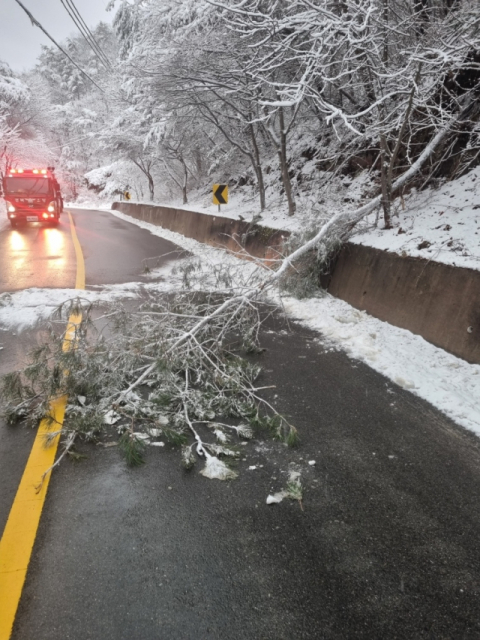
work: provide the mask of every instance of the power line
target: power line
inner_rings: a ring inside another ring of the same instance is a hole
[[[30,19],[33,25],[38,27],[54,44],[71,62],[75,67],[103,93],[106,93],[70,56],[53,38],[44,28],[34,17],[28,9],[24,6],[20,0],[16,0],[17,4],[23,9]]]
[[[77,16],[79,20],[83,25],[86,32],[97,49],[110,68],[111,69],[113,68],[111,63],[108,57],[102,49],[91,31],[88,26],[83,19],[73,0],[66,0],[67,4],[70,6]]]
[[[103,51],[86,24],[74,3],[73,0],[60,0],[66,11],[96,56],[107,69],[112,70],[112,66],[109,59]]]
[[[70,7],[66,4],[64,0],[60,0],[63,6],[74,23],[89,46],[96,56],[105,67],[109,68],[107,63],[103,57],[100,51],[96,48],[95,43],[90,40],[89,35],[84,29],[82,25],[72,11]]]

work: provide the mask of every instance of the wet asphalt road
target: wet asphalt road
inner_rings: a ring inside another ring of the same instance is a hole
[[[192,640],[401,639],[480,639],[480,452],[478,439],[456,426],[432,407],[360,363],[321,344],[312,333],[291,323],[289,328],[277,320],[265,329],[262,384],[276,386],[269,396],[300,430],[301,442],[295,450],[260,438],[249,444],[239,465],[240,477],[229,484],[205,479],[195,469],[188,474],[180,468],[178,451],[152,448],[142,469],[127,469],[116,448],[82,447],[87,459],[79,463],[65,461],[53,476],[12,639]],[[98,268],[111,283],[124,267],[127,280],[136,267],[122,258],[124,246],[105,252],[106,264],[89,246],[91,235],[114,234],[108,214],[93,218],[100,228],[94,229],[90,212],[74,212],[79,236],[87,258],[87,284]],[[266,506],[266,496],[285,487],[290,469],[300,471],[304,490],[303,511],[296,501]],[[123,222],[119,230],[130,244],[150,242],[138,228]],[[9,434],[19,439],[19,447],[29,444],[22,429]],[[111,274],[115,254],[118,271]]]
[[[136,282],[144,280],[142,275],[145,266],[160,266],[169,260],[174,259],[179,253],[179,248],[170,242],[151,234],[147,231],[104,212],[75,209],[69,209],[74,216],[76,229],[85,260],[87,288],[94,285],[121,284],[127,282]]]
[[[15,230],[8,228],[0,232],[0,294],[6,291],[11,292],[33,287],[64,288],[75,287],[76,264],[74,249],[70,233],[70,227],[66,213],[61,216],[60,223],[55,228],[36,223],[22,226]]]
[[[7,520],[11,505],[13,501],[25,467],[35,435],[33,430],[8,427],[0,417],[0,536],[4,528]],[[18,368],[25,359],[29,348],[33,346],[35,341],[25,335],[19,336],[10,332],[0,331],[0,377]]]
[[[69,209],[73,215],[78,237],[84,253],[87,286],[99,284],[113,284],[145,280],[142,274],[145,259],[158,266],[175,256],[178,248],[173,244],[135,226],[124,222],[105,212]],[[27,224],[14,229],[7,228],[0,231],[0,294],[34,287],[43,288],[71,288],[73,298],[76,274],[76,260],[68,216],[65,210],[58,225],[54,227],[38,224]],[[34,435],[31,431],[8,428],[0,418],[0,534],[3,529],[29,454]],[[20,333],[0,331],[0,376],[13,370],[25,361],[27,352],[36,344],[36,333],[32,331]],[[168,258],[162,258],[163,254],[168,254]]]
[[[32,287],[71,288],[75,286],[76,264],[75,254],[67,215],[64,213],[58,226],[52,227],[36,224],[25,225],[14,230],[9,227],[0,231],[0,293],[12,292]],[[0,418],[0,533],[3,530],[34,439],[34,432],[29,430],[9,428]],[[34,346],[36,341],[35,332],[25,332],[21,334],[0,330],[0,376],[13,371],[25,361],[28,350]]]

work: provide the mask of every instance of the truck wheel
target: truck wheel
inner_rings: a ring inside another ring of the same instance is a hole
[[[17,222],[12,220],[10,220],[10,224],[12,229],[18,228],[17,227]]]

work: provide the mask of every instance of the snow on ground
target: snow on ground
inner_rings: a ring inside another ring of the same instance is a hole
[[[351,239],[354,242],[405,255],[420,257],[454,266],[480,270],[480,167],[477,167],[464,176],[453,181],[444,183],[440,188],[434,190],[430,188],[420,192],[412,191],[404,200],[404,210],[400,198],[395,201],[397,211],[394,220],[395,229],[390,230],[371,227],[372,217],[365,223],[364,227],[370,224],[370,228],[358,233]]]
[[[10,226],[7,216],[5,201],[1,197],[0,202],[0,232]]]
[[[130,201],[131,204],[141,204],[162,206],[191,211],[214,216],[219,216],[236,220],[243,219],[250,222],[254,216],[258,219],[259,224],[273,228],[278,229],[295,231],[299,227],[298,217],[288,217],[286,205],[283,201],[284,197],[277,194],[272,197],[266,209],[259,218],[258,196],[241,190],[230,190],[228,205],[222,205],[219,213],[218,206],[212,203],[212,197],[210,193],[206,196],[202,191],[198,190],[190,194],[189,204],[183,205],[180,199],[147,201]],[[112,201],[100,201],[96,205],[94,199],[90,201],[71,203],[71,208],[102,209],[110,209]]]
[[[202,197],[201,193],[192,193],[191,204],[183,205],[179,199],[175,199],[168,203],[157,203],[179,209],[188,210],[214,216],[219,216],[235,220],[244,219],[249,222],[252,220],[253,216],[257,216],[259,224],[272,228],[295,231],[298,227],[298,219],[294,217],[289,217],[284,199],[280,194],[272,195],[265,210],[258,219],[259,211],[258,197],[255,193],[251,195],[242,190],[230,190],[228,205],[221,205],[219,212],[218,205],[213,205],[211,193]]]
[[[336,175],[318,169],[318,158],[307,159],[301,155],[307,145],[313,147],[317,144],[313,135],[297,139],[292,150],[292,156],[296,156],[294,171],[296,175],[293,185],[297,208],[296,216],[289,216],[286,199],[284,195],[277,161],[274,156],[265,162],[264,175],[266,202],[266,209],[260,213],[260,202],[252,169],[243,165],[241,159],[237,157],[230,174],[227,167],[222,170],[222,176],[231,174],[227,205],[221,205],[220,212],[217,205],[213,205],[213,182],[225,182],[221,177],[212,178],[211,185],[205,184],[188,192],[188,204],[184,205],[178,189],[170,192],[167,184],[160,185],[154,201],[136,199],[133,191],[131,203],[165,206],[234,219],[244,219],[250,223],[253,219],[262,225],[277,229],[293,231],[311,226],[312,220],[319,217],[329,217],[340,208],[353,210],[360,204],[361,198],[371,191],[373,186],[372,177],[365,172],[354,179],[348,176]],[[96,198],[85,193],[74,206],[83,206],[84,201],[90,207]],[[98,202],[110,202],[109,195],[96,197]]]
[[[64,205],[65,208],[73,208],[91,210],[111,210],[111,202],[101,201],[97,201],[90,199],[80,200],[82,201],[72,202],[66,202]]]
[[[117,210],[112,210],[110,213],[116,217],[136,225],[149,231],[154,235],[158,236],[170,241],[185,250],[201,257],[203,261],[212,264],[221,264],[240,265],[244,268],[248,268],[249,263],[244,261],[239,262],[232,254],[223,250],[214,248],[209,245],[203,244],[193,239],[185,237],[181,234],[159,227],[150,223],[135,219]]]
[[[6,293],[0,294],[0,330],[6,331],[11,330],[22,331],[32,327],[40,321],[49,319],[53,312],[63,304],[78,297],[90,303],[101,302],[112,302],[116,300],[137,297],[140,287],[140,283],[131,283],[124,285],[112,285],[104,287],[97,291],[91,290],[32,288],[12,293]]]
[[[284,308],[291,317],[297,319],[310,328],[320,332],[324,343],[336,349],[342,349],[351,357],[362,361],[400,386],[407,389],[431,403],[462,426],[480,435],[480,365],[473,365],[442,350],[425,341],[422,337],[374,318],[363,311],[358,311],[343,301],[327,294],[323,297],[299,301],[291,298],[283,299]]]
[[[382,218],[375,224],[376,214],[369,215],[358,227],[350,241],[405,255],[419,257],[455,266],[480,270],[480,166],[460,178],[444,183],[439,189],[414,190],[403,198],[397,198],[394,202],[393,230],[384,230]],[[294,232],[315,225],[315,217],[327,218],[339,210],[352,211],[367,201],[366,194],[372,192],[372,182],[365,172],[354,179],[344,176],[335,178],[323,190],[318,188],[297,197],[297,213],[292,217],[288,216],[284,196],[269,194],[267,209],[258,222],[263,225]],[[241,216],[250,221],[258,211],[256,197],[247,198],[243,190],[232,190],[228,206],[223,206],[219,215],[217,207],[211,203],[210,195],[196,200],[189,205],[181,205],[177,200],[166,205],[237,219]],[[313,162],[304,164],[302,172],[311,176]]]

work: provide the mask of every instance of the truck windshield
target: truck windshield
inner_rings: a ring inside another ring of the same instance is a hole
[[[42,177],[37,178],[31,177],[7,177],[5,180],[5,187],[6,194],[19,194],[28,195],[47,194],[49,191],[49,180]]]

